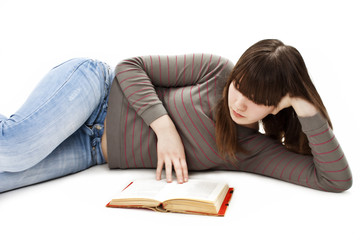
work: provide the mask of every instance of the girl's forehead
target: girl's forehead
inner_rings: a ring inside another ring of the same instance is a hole
[[[281,99],[285,94],[285,92],[280,85],[275,82],[277,81],[273,81],[266,79],[252,78],[245,76],[240,78],[232,80],[232,83],[236,90],[240,92],[244,96],[253,102],[259,105],[271,106],[275,106],[279,103]]]

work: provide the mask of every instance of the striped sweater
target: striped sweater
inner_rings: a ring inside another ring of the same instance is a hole
[[[108,161],[110,168],[157,168],[156,135],[149,126],[152,121],[165,114],[169,115],[175,124],[183,142],[189,170],[198,170],[213,169],[245,171],[265,175],[308,187],[333,192],[340,192],[349,188],[353,182],[347,161],[341,148],[326,120],[319,113],[312,117],[299,118],[303,131],[307,135],[313,156],[296,154],[270,138],[253,129],[238,126],[238,140],[250,153],[239,153],[235,162],[221,156],[218,151],[215,142],[215,106],[221,95],[227,78],[234,65],[228,60],[218,56],[203,54],[192,54],[179,56],[150,56],[134,58],[122,61],[115,69],[116,76],[111,87],[107,117]]]

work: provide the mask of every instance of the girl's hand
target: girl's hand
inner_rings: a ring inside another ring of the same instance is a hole
[[[290,97],[289,94],[288,94],[283,97],[278,105],[272,112],[275,116],[278,112],[285,108],[291,107],[295,110],[296,114],[300,117],[310,117],[315,115],[318,111],[314,105],[308,101],[302,98],[298,97]]]
[[[157,153],[158,159],[156,173],[156,179],[160,181],[163,168],[165,164],[165,169],[167,182],[172,182],[172,167],[174,167],[178,183],[183,183],[188,181],[188,171],[185,156],[184,148],[183,144],[174,124],[168,115],[164,115],[156,120],[152,123],[150,125],[155,132],[158,140],[157,145]]]
[[[291,107],[291,99],[289,95],[290,94],[288,94],[284,96],[279,103],[274,109],[272,112],[273,115],[275,115],[283,109],[286,108]]]

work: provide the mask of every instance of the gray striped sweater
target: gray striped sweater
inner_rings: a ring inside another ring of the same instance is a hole
[[[118,64],[115,70],[116,76],[111,88],[107,118],[108,160],[109,168],[157,168],[156,135],[149,126],[152,121],[165,114],[169,115],[175,124],[184,144],[186,158],[189,170],[200,170],[213,169],[245,171],[265,175],[308,187],[327,191],[340,192],[349,188],[352,183],[352,177],[347,161],[341,148],[326,120],[319,114],[312,117],[299,118],[303,131],[307,135],[313,156],[297,154],[288,150],[282,145],[255,130],[244,127],[238,125],[238,140],[250,153],[238,153],[236,162],[220,156],[215,143],[215,106],[220,97],[227,78],[234,65],[228,60],[219,56],[204,54],[191,54],[179,56],[150,56],[127,59]]]

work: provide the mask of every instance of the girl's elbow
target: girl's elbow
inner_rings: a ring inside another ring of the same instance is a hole
[[[351,176],[347,179],[343,180],[339,180],[333,181],[335,180],[329,181],[327,190],[330,192],[340,193],[349,190],[351,188],[353,181],[352,177]]]

